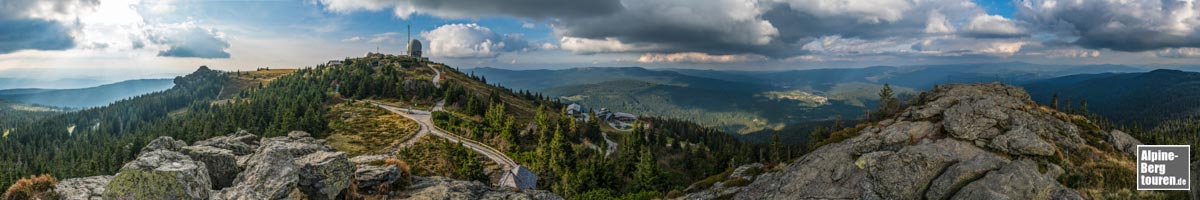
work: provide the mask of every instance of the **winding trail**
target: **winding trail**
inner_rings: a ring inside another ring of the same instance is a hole
[[[464,146],[485,156],[502,166],[503,169],[508,170],[516,167],[517,163],[500,151],[485,144],[449,133],[433,125],[430,111],[401,108],[379,104],[374,104],[377,106],[418,122],[420,126],[420,131],[408,140],[401,143],[400,147],[405,148],[418,141],[421,137],[431,134],[451,141],[460,143]],[[440,110],[445,103],[440,101],[434,110]]]
[[[605,158],[607,158],[617,150],[618,144],[619,143],[615,142],[608,138],[607,133],[602,132],[602,136],[605,141],[607,144],[607,150],[605,153]]]

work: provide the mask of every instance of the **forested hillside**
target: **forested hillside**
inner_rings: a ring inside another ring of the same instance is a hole
[[[221,72],[202,67],[194,73],[174,79],[174,88],[116,102],[112,105],[59,114],[49,114],[44,119],[14,123],[13,133],[0,141],[0,185],[8,185],[20,177],[46,173],[61,178],[111,174],[131,159],[151,140],[160,136],[168,136],[190,142],[243,130],[269,137],[285,135],[289,130],[305,130],[320,138],[329,138],[333,146],[361,154],[386,152],[395,138],[369,138],[374,137],[403,137],[405,131],[412,131],[411,122],[398,121],[360,101],[408,107],[430,108],[439,100],[445,100],[447,110],[434,115],[438,127],[501,149],[519,163],[533,169],[540,179],[538,186],[571,197],[664,196],[701,177],[727,170],[731,166],[754,162],[779,162],[799,154],[804,148],[776,143],[764,144],[745,143],[719,130],[706,128],[689,122],[655,117],[645,118],[633,132],[602,132],[599,123],[575,121],[561,114],[565,105],[558,100],[536,93],[488,85],[481,77],[468,75],[441,64],[393,56],[377,56],[347,59],[339,66],[319,66],[294,70],[264,69],[247,72]],[[473,171],[487,163],[472,152],[442,148],[441,153],[405,154],[411,163],[427,163],[429,158],[438,163],[449,161],[453,164],[421,170],[447,172],[457,178],[476,179]],[[438,68],[444,75],[439,88],[431,80],[436,73],[432,68]],[[616,152],[608,152],[605,139],[615,141]]]
[[[1100,115],[1119,124],[1134,125],[1144,128],[1151,128],[1166,120],[1192,117],[1200,114],[1200,73],[1174,70],[1155,70],[1150,72],[1117,74],[1086,74],[1061,77],[1024,85],[1032,97],[1041,104],[1056,106],[1061,110],[1072,112],[1084,112]]]
[[[645,116],[630,132],[606,131],[598,120],[576,121],[563,114],[564,105],[559,100],[533,93],[485,85],[485,77],[473,76],[452,70],[448,72],[445,95],[447,112],[434,112],[433,121],[439,127],[501,149],[520,164],[528,166],[539,175],[538,188],[548,189],[567,198],[606,199],[622,197],[660,197],[680,194],[688,184],[739,165],[756,162],[772,163],[785,161],[800,154],[804,149],[797,145],[785,145],[778,141],[756,144],[744,142],[726,132],[681,120]],[[607,152],[605,137],[616,142],[616,152]]]

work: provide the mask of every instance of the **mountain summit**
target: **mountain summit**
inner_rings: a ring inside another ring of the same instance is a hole
[[[1156,194],[1130,192],[1134,174],[1132,146],[1141,143],[1121,131],[1105,131],[1081,116],[1064,114],[1034,103],[1023,89],[1000,84],[958,84],[937,87],[916,97],[912,106],[891,118],[843,130],[848,139],[822,146],[776,172],[750,177],[754,181],[744,187],[723,188],[720,196],[735,195],[736,199],[1037,199],[1138,198]],[[711,191],[701,191],[684,198],[716,198]]]

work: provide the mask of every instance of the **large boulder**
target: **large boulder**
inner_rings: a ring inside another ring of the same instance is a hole
[[[298,185],[300,190],[306,194],[312,199],[334,199],[345,189],[349,187],[354,175],[355,170],[354,166],[349,161],[348,157],[345,152],[315,152],[299,158],[296,163],[300,167]]]
[[[1107,140],[1117,149],[1131,155],[1136,155],[1136,149],[1137,145],[1142,145],[1143,143],[1131,136],[1119,130],[1113,130],[1108,133]]]
[[[102,196],[104,192],[104,187],[112,180],[113,176],[90,176],[92,177],[73,178],[60,181],[55,187],[54,191],[58,193],[62,199],[73,200],[103,200]]]
[[[187,156],[177,152],[165,150],[155,150],[148,152],[144,152],[135,160],[124,165],[120,171],[105,187],[103,194],[104,199],[208,199],[211,184],[205,163],[194,161]]]
[[[258,137],[244,130],[241,130],[236,133],[224,136],[219,136],[196,142],[194,146],[207,146],[229,150],[236,156],[241,156],[254,153],[258,145]]]
[[[297,185],[299,178],[299,166],[295,164],[296,157],[286,149],[271,145],[265,145],[247,161],[246,169],[240,173],[234,181],[232,187],[223,189],[218,196],[222,199],[244,199],[248,200],[253,199],[278,199],[286,197],[289,191]]]
[[[399,168],[393,165],[377,166],[371,166],[367,165],[365,166],[361,166],[357,168],[354,174],[354,179],[358,191],[365,193],[376,193],[375,189],[381,185],[390,184],[402,177],[402,173]]]
[[[514,168],[506,171],[505,171],[500,180],[500,185],[512,188],[519,189],[535,189],[537,186],[537,177],[532,171],[527,168],[519,165]]]
[[[218,189],[232,186],[234,180],[240,171],[237,165],[237,161],[232,151],[209,146],[188,146],[182,148],[184,153],[194,160],[205,163],[208,168],[208,173],[213,184],[212,189]]]
[[[254,153],[236,158],[238,165],[246,168],[234,179],[232,187],[222,189],[217,195],[221,199],[276,199],[288,197],[293,189],[298,189],[312,199],[332,199],[339,195],[341,191],[348,187],[353,175],[354,169],[344,152],[337,152],[333,148],[326,145],[324,141],[309,137],[308,133],[300,131],[293,131],[286,136],[280,137],[265,138],[258,142],[259,146]]]

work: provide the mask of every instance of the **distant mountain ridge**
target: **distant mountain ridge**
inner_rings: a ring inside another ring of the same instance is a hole
[[[1119,123],[1137,122],[1146,127],[1150,127],[1164,120],[1200,115],[1200,73],[1166,69],[1159,69],[1154,71],[1139,73],[1120,73],[1080,74],[1049,79],[1024,85],[1034,99],[1040,103],[1051,106],[1053,95],[1058,94],[1060,109],[1082,111],[1082,100],[1087,100],[1087,112],[1098,114]]]
[[[136,79],[92,87],[73,89],[44,89],[28,88],[0,90],[0,100],[19,103],[59,107],[84,108],[102,106],[123,99],[152,92],[165,90],[174,86],[173,79]]]
[[[914,66],[876,66],[861,68],[842,68],[772,71],[705,70],[689,69],[649,69],[638,67],[591,67],[549,70],[512,70],[493,68],[478,68],[464,70],[487,79],[488,83],[518,89],[535,91],[570,102],[581,103],[588,107],[607,108],[624,112],[687,119],[731,132],[787,131],[786,125],[837,119],[855,120],[867,110],[873,109],[883,85],[888,83],[899,96],[915,95],[916,91],[931,89],[935,84],[999,82],[1015,85],[1021,85],[1052,78],[1076,74],[1117,72],[1124,73],[1149,71],[1140,67],[1121,65],[1047,65],[1015,62],[1001,63],[926,65]],[[824,102],[803,102],[796,99],[828,99]],[[794,94],[788,99],[780,99],[778,94]]]

